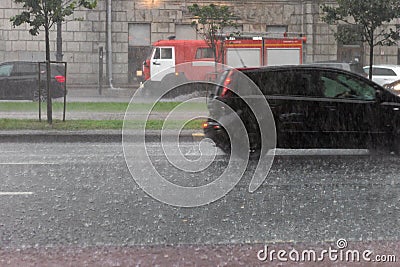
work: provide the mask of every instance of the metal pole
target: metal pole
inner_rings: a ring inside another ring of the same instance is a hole
[[[39,110],[39,122],[41,122],[41,69],[40,71],[41,64],[42,63],[38,62],[38,100],[39,104],[38,102]]]
[[[113,81],[112,58],[113,54],[112,41],[112,0],[108,0],[107,7],[107,65],[108,75],[109,85],[110,89],[114,89],[113,85]]]
[[[63,60],[62,45],[62,24],[60,20],[58,23],[57,21],[57,37],[56,41],[57,45],[56,57],[56,61],[62,62],[61,61]]]
[[[103,58],[104,56],[103,51],[103,47],[99,47],[99,70],[98,85],[99,85],[98,89],[99,91],[99,95],[103,94],[102,93],[103,74]]]
[[[65,81],[64,84],[64,98],[63,115],[63,122],[65,122],[66,112],[66,103],[67,87],[67,62],[64,62],[65,67],[64,74]]]
[[[265,39],[266,38],[262,37],[262,54],[261,52],[262,56],[262,66],[266,65],[265,64]]]

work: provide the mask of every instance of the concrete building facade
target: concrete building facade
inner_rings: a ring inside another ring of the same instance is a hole
[[[111,22],[112,79],[115,84],[125,84],[134,83],[137,78],[137,73],[150,48],[152,42],[172,36],[178,39],[200,39],[190,25],[193,19],[187,8],[198,1],[184,0],[111,0]],[[232,0],[230,1],[202,1],[201,5],[213,3],[231,6],[238,18],[237,23],[241,32],[256,32],[260,33],[285,32],[297,34],[302,33],[307,39],[304,49],[304,63],[331,60],[352,60],[357,57],[361,62],[367,62],[366,49],[360,44],[338,45],[332,33],[337,29],[322,22],[320,4],[325,1],[311,0]],[[106,64],[107,40],[107,21],[108,0],[98,0],[98,6],[93,10],[78,10],[62,24],[62,36],[63,60],[68,62],[68,79],[70,84],[97,84],[99,77],[99,71],[103,69],[102,73],[106,76],[107,72]],[[10,18],[22,11],[21,5],[15,3],[11,0],[0,0],[0,61],[23,60],[44,61],[45,55],[44,32],[37,36],[30,36],[27,25],[15,28],[11,25]],[[398,64],[399,53],[397,45],[392,47],[376,47],[375,63],[385,63]],[[56,47],[56,32],[55,27],[51,34],[51,48],[53,60],[55,59]],[[99,53],[102,49],[104,53],[103,66],[99,66],[100,59]]]

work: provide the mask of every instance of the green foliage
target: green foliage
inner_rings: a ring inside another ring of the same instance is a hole
[[[339,23],[355,26],[357,30],[351,27],[344,28],[336,33],[335,34],[336,39],[344,43],[354,42],[366,42],[370,48],[370,79],[372,75],[373,51],[374,47],[380,45],[388,46],[397,44],[397,42],[400,38],[398,29],[387,29],[385,23],[389,23],[394,19],[400,17],[400,0],[336,0],[337,5],[333,6],[325,4],[321,6],[322,11],[325,13],[321,20],[331,25],[336,25]]]
[[[125,113],[129,103],[125,102],[67,102],[67,108],[69,112],[105,113]],[[177,102],[157,102],[153,109],[154,112],[170,112],[179,105],[182,110],[193,112],[203,112],[207,111],[207,105],[202,102],[195,103],[191,102],[187,103]],[[38,102],[0,102],[0,112],[38,112]],[[129,106],[132,111],[145,111],[154,106],[150,103],[133,103]],[[63,102],[54,102],[53,107],[55,111],[60,112],[63,110]],[[42,109],[46,109],[46,103],[42,103]]]
[[[64,18],[72,15],[75,9],[80,7],[84,7],[90,9],[95,8],[97,4],[97,0],[14,0],[15,4],[16,3],[22,4],[24,11],[10,19],[14,27],[19,26],[25,23],[29,24],[30,28],[29,30],[30,34],[35,36],[39,34],[40,28],[44,27],[50,29],[55,23],[66,20]]]
[[[191,25],[203,38],[213,50],[215,60],[219,61],[218,55],[222,55],[222,53],[217,53],[217,45],[218,41],[221,41],[220,52],[223,51],[223,44],[224,38],[220,38],[225,34],[225,39],[240,33],[238,31],[230,33],[225,32],[226,28],[233,28],[237,29],[237,25],[235,22],[235,16],[228,6],[221,6],[213,4],[202,6],[197,5],[199,4],[194,4],[188,7],[189,12],[194,16],[195,20],[192,21]]]
[[[334,34],[336,39],[342,44],[347,45],[359,45],[364,42],[365,42],[364,38],[361,33],[362,29],[357,25],[351,25],[345,24],[343,25],[339,25],[338,28],[337,32]]]
[[[399,34],[398,31],[391,29],[388,31],[384,29],[378,29],[394,19],[400,17],[400,2],[397,0],[337,0],[338,7],[334,7],[326,5],[322,5],[322,10],[326,13],[322,20],[331,25],[341,22],[351,25],[357,25],[361,29],[360,36],[362,42],[366,42],[370,45],[394,45],[399,38]],[[336,34],[338,40],[349,39],[352,35],[345,31],[340,34]],[[357,36],[353,36],[353,38],[357,38]]]
[[[198,21],[192,21],[192,26],[195,27],[198,32],[203,33],[209,35],[215,35],[220,33],[224,33],[224,29],[227,27],[233,27],[237,28],[237,25],[233,19],[235,17],[233,13],[228,6],[220,6],[213,4],[206,6],[199,7],[201,6],[195,4],[189,7],[189,11]]]

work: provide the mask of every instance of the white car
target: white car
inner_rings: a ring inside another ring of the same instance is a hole
[[[398,80],[400,80],[400,65],[373,65],[372,76],[372,81],[373,81],[382,86],[386,84],[388,84]],[[369,66],[366,66],[363,68],[367,75],[369,74]]]

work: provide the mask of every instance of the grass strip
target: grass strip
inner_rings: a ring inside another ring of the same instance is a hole
[[[30,119],[0,119],[0,130],[121,130],[123,125],[123,120],[68,120],[64,122],[60,120],[53,120],[53,124],[49,125],[46,120],[39,122],[38,120]],[[167,129],[180,129],[184,124],[184,129],[194,129],[201,130],[201,125],[204,120],[193,120],[188,122],[176,120],[177,121],[171,121],[164,127]],[[146,129],[151,130],[158,130],[162,129],[164,122],[163,120],[148,120],[146,123]],[[128,124],[129,129],[142,129],[145,122],[137,120],[139,121],[129,121]]]
[[[129,103],[109,102],[72,102],[66,104],[67,114],[69,111],[74,112],[109,112],[124,113],[127,108]],[[38,112],[38,102],[0,102],[0,112]],[[154,107],[153,111],[160,112],[170,111],[182,103],[180,102],[158,102]],[[192,103],[183,104],[183,110],[191,111],[206,110],[206,103]],[[145,103],[134,103],[136,104],[131,104],[130,109],[133,110],[146,110],[152,107],[153,104]],[[53,102],[53,111],[57,112],[63,110],[63,103],[59,102]],[[42,110],[46,110],[46,103],[42,103]]]

